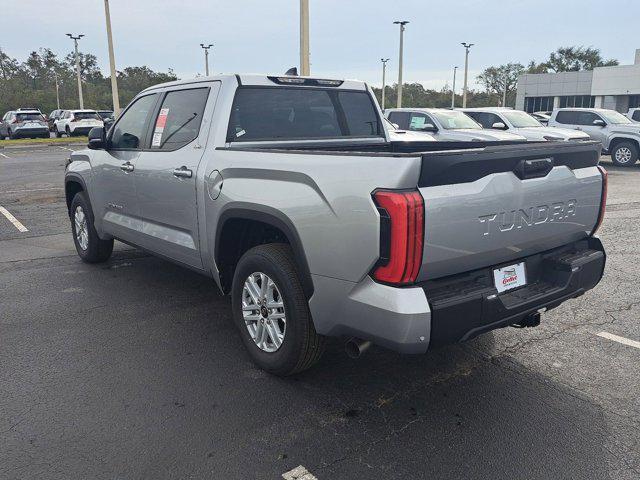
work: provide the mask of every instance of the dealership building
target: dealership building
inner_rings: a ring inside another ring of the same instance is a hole
[[[611,109],[626,113],[629,108],[640,107],[640,48],[635,53],[635,63],[631,65],[623,65],[607,67],[598,67],[591,71],[584,71],[540,74],[525,74],[519,77],[518,82],[515,108],[529,112],[546,111],[566,107],[591,107]]]

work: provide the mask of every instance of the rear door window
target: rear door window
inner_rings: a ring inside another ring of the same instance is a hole
[[[578,125],[578,112],[574,111],[559,111],[556,116],[556,122],[563,124]]]
[[[391,112],[388,117],[391,122],[397,124],[400,129],[407,130],[409,129],[410,121],[410,113],[406,112]]]
[[[176,150],[190,143],[198,136],[209,91],[209,87],[171,91],[166,94],[155,120],[151,144],[151,148],[155,150]]]
[[[368,92],[332,89],[277,87],[242,87],[237,90],[229,124],[227,138],[227,142],[262,141],[383,136],[378,114]]]
[[[632,115],[632,119],[635,121],[640,121],[640,110],[635,110]]]

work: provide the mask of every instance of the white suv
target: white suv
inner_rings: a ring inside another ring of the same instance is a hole
[[[53,131],[59,139],[64,133],[68,136],[79,135],[86,135],[93,127],[103,127],[104,125],[103,120],[95,110],[65,110],[59,119],[55,121]]]
[[[529,141],[580,141],[591,140],[588,134],[576,130],[544,126],[537,119],[525,112],[508,108],[490,107],[485,108],[473,108],[461,109],[486,129],[506,131],[524,136]]]

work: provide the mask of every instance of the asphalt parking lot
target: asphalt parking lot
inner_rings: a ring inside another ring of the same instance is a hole
[[[0,149],[0,204],[23,228],[0,214],[0,479],[132,479],[147,478],[276,479],[300,465],[320,480],[335,479],[640,479],[640,347],[640,287],[640,252],[634,242],[640,237],[640,165],[627,169],[614,168],[607,157],[602,162],[609,171],[609,204],[600,234],[609,257],[604,280],[593,290],[545,315],[541,326],[533,329],[502,329],[461,345],[443,348],[418,357],[406,357],[376,347],[358,360],[348,359],[339,342],[332,342],[317,368],[286,380],[267,375],[250,364],[232,324],[228,299],[218,294],[211,280],[120,244],[108,264],[84,265],[74,253],[61,185],[69,147]]]

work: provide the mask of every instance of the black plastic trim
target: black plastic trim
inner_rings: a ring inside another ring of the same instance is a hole
[[[482,333],[498,328],[520,323],[543,308],[549,310],[558,306],[568,299],[577,297],[596,286],[602,278],[606,262],[606,256],[601,241],[593,236],[587,238],[559,248],[511,261],[506,264],[525,262],[527,273],[527,285],[501,293],[497,292],[493,282],[493,269],[506,265],[500,264],[470,272],[419,284],[423,288],[431,309],[431,331],[430,348],[468,340]]]
[[[219,217],[218,224],[216,231],[215,248],[216,263],[219,264],[218,257],[220,238],[226,221],[233,219],[244,219],[257,221],[268,224],[282,231],[288,239],[292,249],[298,269],[301,275],[301,281],[305,294],[309,299],[313,295],[314,289],[312,280],[308,264],[301,240],[295,227],[290,219],[281,212],[273,208],[262,205],[251,204],[241,205],[236,204],[235,206],[225,209]]]
[[[571,169],[584,168],[598,165],[600,157],[601,146],[599,142],[565,142],[561,144],[557,142],[534,143],[494,146],[488,146],[481,149],[426,153],[422,155],[422,165],[419,183],[419,187],[426,187],[471,182],[491,174],[518,170],[520,165],[524,161],[539,160],[549,160],[555,166],[565,166]]]

